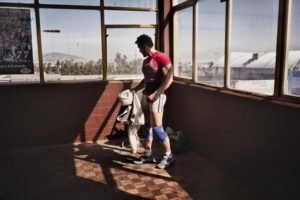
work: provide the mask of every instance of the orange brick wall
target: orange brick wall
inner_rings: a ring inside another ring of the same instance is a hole
[[[0,148],[8,148],[28,146],[78,142],[79,141],[92,141],[105,139],[112,132],[113,128],[123,130],[123,125],[116,124],[116,119],[121,107],[117,99],[117,95],[123,90],[130,88],[133,82],[99,82],[97,83],[85,83],[49,84],[43,85],[39,84],[27,85],[9,85],[0,87],[0,103],[1,107],[0,120],[0,125],[1,129],[0,134]]]
[[[90,114],[86,120],[84,124],[84,130],[87,141],[99,140],[105,139],[112,131],[116,123],[116,119],[119,113],[121,106],[118,101],[117,96],[121,91],[125,89],[123,84],[118,84],[110,84],[106,86],[102,94],[97,101]],[[80,141],[80,137],[77,137],[76,141]],[[123,129],[123,126],[119,125],[119,128]]]

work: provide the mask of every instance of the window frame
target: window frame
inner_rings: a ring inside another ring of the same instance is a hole
[[[178,76],[178,68],[177,64],[179,59],[178,59],[176,55],[178,53],[175,53],[178,48],[177,41],[178,41],[177,37],[178,38],[177,34],[174,30],[178,30],[177,24],[175,24],[175,15],[179,12],[185,9],[190,8],[191,8],[188,4],[187,6],[185,1],[182,7],[174,13],[173,18],[173,57],[174,73],[174,77],[178,78],[182,80],[190,82],[190,81],[194,82],[195,80],[195,63],[196,55],[194,55],[196,51],[195,50],[195,43],[196,39],[195,32],[195,22],[194,18],[195,14],[194,15],[195,9],[195,7],[192,8],[193,11],[192,20],[193,27],[192,28],[192,74],[191,78]]]
[[[71,82],[96,82],[107,81],[107,57],[106,53],[107,49],[106,40],[106,27],[113,26],[117,28],[128,27],[135,27],[137,26],[142,28],[147,27],[155,28],[155,42],[158,48],[158,39],[159,26],[158,13],[158,0],[156,0],[156,4],[157,8],[154,9],[150,8],[126,7],[104,6],[104,0],[99,0],[100,2],[99,6],[91,5],[75,5],[55,4],[51,4],[39,3],[39,0],[34,0],[34,3],[24,3],[4,2],[0,3],[0,7],[30,8],[34,9],[35,13],[36,24],[37,44],[38,57],[39,71],[39,83],[30,81],[26,82],[4,82],[0,84],[0,85],[25,84],[45,84]],[[101,80],[89,79],[85,80],[65,81],[55,81],[47,82],[45,81],[43,63],[43,59],[42,57],[43,53],[41,35],[40,10],[41,9],[62,9],[85,10],[92,10],[100,12],[100,19],[102,52],[102,56],[103,76]],[[156,12],[156,24],[115,24],[111,25],[109,24],[105,24],[104,10],[129,11],[143,11]]]
[[[155,44],[157,47],[158,41],[158,36],[157,38],[158,29],[157,25],[152,24],[106,24],[104,29],[103,32],[105,32],[105,36],[107,35],[107,29],[123,29],[132,28],[151,29],[155,29]],[[109,79],[108,78],[108,70],[107,53],[107,37],[105,37],[105,43],[106,46],[104,54],[105,56],[105,63],[103,60],[103,66],[105,66],[105,72],[106,70],[105,76],[106,74],[105,80],[111,80]],[[125,80],[135,80],[133,79],[125,79],[119,78],[115,80],[119,80],[117,81]],[[103,70],[104,72],[104,69]]]
[[[226,3],[226,10],[225,33],[225,50],[224,57],[225,55],[224,72],[224,87],[213,86],[206,84],[197,82],[197,78],[196,76],[197,72],[197,68],[195,65],[196,61],[197,49],[197,30],[198,26],[197,21],[197,9],[199,1],[197,0],[189,0],[179,4],[171,7],[172,16],[173,22],[173,30],[171,34],[171,38],[173,38],[172,47],[173,52],[171,57],[173,61],[177,59],[175,56],[176,44],[174,41],[176,39],[175,26],[174,21],[176,12],[184,9],[189,7],[193,7],[193,48],[192,52],[193,68],[192,70],[193,78],[192,80],[176,76],[176,73],[174,76],[174,80],[182,81],[188,83],[202,86],[219,90],[221,89],[226,91],[235,92],[238,94],[244,94],[254,96],[267,98],[273,100],[281,100],[295,102],[299,102],[300,97],[288,94],[284,94],[284,82],[287,72],[286,74],[285,70],[287,63],[288,46],[290,30],[291,12],[291,8],[292,0],[279,0],[279,5],[277,27],[276,50],[275,72],[274,83],[274,90],[273,95],[269,95],[258,93],[240,90],[229,88],[230,79],[230,71],[229,67],[230,57],[231,43],[232,21],[232,5],[234,0],[224,0],[224,3]]]

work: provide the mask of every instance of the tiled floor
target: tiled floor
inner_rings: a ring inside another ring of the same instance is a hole
[[[134,158],[129,149],[121,147],[122,140],[115,140],[96,144],[87,143],[83,144],[70,144],[24,148],[9,150],[1,150],[0,155],[0,199],[3,200],[58,200],[122,199],[188,199],[211,200],[257,200],[261,198],[246,188],[240,185],[229,177],[225,175],[206,160],[200,156],[192,152],[187,152],[176,155],[176,163],[169,169],[163,170],[154,168],[155,164],[135,165],[131,163]],[[156,144],[154,150],[154,156],[159,159],[162,155],[160,153],[161,147]]]

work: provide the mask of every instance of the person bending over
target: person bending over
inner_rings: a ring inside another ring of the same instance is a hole
[[[144,88],[143,92],[143,96],[141,100],[141,104],[145,117],[145,137],[144,144],[145,151],[142,156],[137,160],[133,162],[136,164],[150,163],[153,162],[152,149],[153,135],[156,135],[159,139],[163,147],[165,154],[163,158],[156,166],[157,167],[163,169],[168,167],[175,161],[171,152],[170,142],[168,135],[165,131],[162,124],[164,110],[164,106],[166,102],[166,96],[164,93],[169,87],[173,81],[173,67],[169,57],[165,54],[156,50],[154,47],[152,39],[148,35],[142,34],[137,38],[136,43],[140,51],[145,58],[143,62],[142,70],[144,77],[140,83],[136,87],[132,89],[136,91]]]

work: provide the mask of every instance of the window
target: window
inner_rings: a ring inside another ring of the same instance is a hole
[[[71,5],[81,5],[92,6],[96,6],[100,5],[100,1],[98,0],[62,0],[64,1],[60,0],[39,0],[39,3],[44,4],[54,4]]]
[[[224,84],[224,60],[225,38],[225,14],[226,4],[219,1],[199,1],[198,5],[198,33],[197,56],[197,82],[206,84],[214,86],[218,86],[222,87]]]
[[[153,28],[107,28],[107,53],[108,61],[107,59],[108,67],[108,79],[123,79],[121,80],[128,79],[139,79],[143,78],[142,69],[142,64],[144,59],[137,46],[135,42],[138,36],[142,34],[146,34],[150,36],[155,44],[155,29]]]
[[[300,40],[299,36],[300,28],[299,24],[300,14],[299,8],[300,6],[300,0],[293,0],[292,2],[291,11],[290,28],[290,32],[288,44],[289,48],[287,54],[287,60],[285,68],[284,89],[284,93],[287,94],[295,96],[300,96]]]
[[[104,3],[105,6],[122,7],[129,7],[142,8],[157,9],[156,0],[120,0],[105,0]]]
[[[108,10],[110,11],[105,11],[105,23],[108,24],[156,24],[156,12],[152,12],[134,11],[112,11]]]
[[[193,17],[192,19],[193,12],[192,7],[190,7],[176,12],[174,16],[174,70],[174,75],[180,77],[191,79],[192,79],[192,39],[193,23],[192,25]]]
[[[42,39],[43,61],[46,82],[47,81],[68,80],[102,79],[102,59],[100,25],[100,11],[71,10],[54,9],[40,9]]]
[[[56,81],[79,80],[98,80],[109,77],[111,79],[141,79],[141,70],[143,58],[135,44],[136,38],[141,34],[147,34],[151,36],[155,44],[157,43],[156,39],[157,23],[157,0],[68,0],[5,0],[0,3],[20,3],[21,10],[30,10],[30,27],[27,26],[31,35],[30,38],[31,58],[31,66],[30,70],[25,70],[28,74],[16,74],[7,70],[11,66],[7,63],[9,59],[15,61],[10,54],[15,55],[15,46],[8,44],[0,35],[0,61],[4,59],[5,61],[0,63],[0,82],[9,82],[40,81],[40,77],[39,70],[43,70],[43,77],[46,82]],[[37,39],[36,23],[34,10],[36,5],[39,12],[41,31],[41,38]],[[6,14],[4,11],[0,24],[6,24],[13,27],[15,23],[11,23],[10,19],[6,19]],[[42,55],[38,55],[37,41],[41,41]],[[101,30],[102,19],[100,15],[103,10],[104,14],[104,22],[105,30]],[[107,33],[106,43],[102,43],[102,37]],[[30,3],[31,8],[27,8],[23,3]],[[120,63],[125,63],[125,69],[121,69]],[[106,50],[103,54],[106,58],[102,60],[102,49]],[[39,63],[39,58],[42,58],[43,63]],[[103,1],[104,7],[99,6]],[[41,6],[46,3],[48,6]],[[2,22],[4,17],[6,21]],[[5,9],[2,5],[1,9]],[[123,47],[127,47],[125,51]],[[106,72],[109,74],[102,74]]]
[[[34,0],[1,0],[1,3],[7,3],[5,2],[10,3],[34,3]]]
[[[278,12],[279,0],[270,0],[266,1],[254,0],[250,1],[246,0],[240,0],[238,1],[233,1],[233,6],[231,46],[230,65],[229,69],[230,80],[229,87],[235,89],[268,95],[272,95],[274,90],[274,81],[275,67],[276,49]]]
[[[188,0],[174,0],[172,1],[173,5],[174,6],[175,6]]]
[[[143,78],[142,69],[142,64],[144,59],[137,46],[135,42],[138,36],[142,34],[147,34],[152,38],[154,45],[156,42],[155,32],[156,16],[156,12],[132,11],[119,11],[105,10],[105,16],[107,47],[107,65],[108,79],[113,80],[138,79]],[[115,4],[127,6],[126,5],[130,2],[126,1],[109,1],[110,3],[115,2]],[[143,4],[144,1],[129,1],[138,6],[137,2]],[[140,28],[139,24],[147,25],[147,28]],[[148,1],[149,4],[151,1]]]
[[[35,14],[34,9],[10,8],[0,7],[0,22],[1,26],[0,37],[0,83],[28,82],[35,82],[39,81],[39,74],[38,55],[37,50],[36,27]]]

